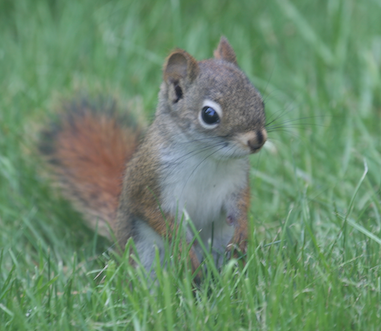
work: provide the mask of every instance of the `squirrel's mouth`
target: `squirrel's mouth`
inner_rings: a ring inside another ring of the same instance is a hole
[[[263,145],[260,147],[253,147],[255,148],[250,147],[250,154],[253,154],[258,152],[262,149]]]

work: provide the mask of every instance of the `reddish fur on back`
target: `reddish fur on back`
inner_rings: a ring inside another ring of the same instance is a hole
[[[116,224],[115,219],[119,196],[122,186],[122,178],[126,163],[131,157],[137,146],[138,134],[136,129],[122,127],[119,119],[114,112],[105,112],[95,111],[88,106],[82,105],[81,109],[75,109],[64,115],[59,124],[59,128],[50,132],[46,132],[45,138],[54,140],[41,143],[51,145],[47,149],[41,148],[44,153],[49,156],[55,173],[58,175],[60,183],[64,189],[65,196],[72,201],[79,210],[83,212],[89,226],[94,229],[98,226],[98,233],[110,238],[108,224],[114,232]]]

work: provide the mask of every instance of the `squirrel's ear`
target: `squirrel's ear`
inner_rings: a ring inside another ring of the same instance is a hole
[[[214,57],[217,59],[226,60],[224,61],[230,62],[236,65],[237,65],[236,56],[236,55],[232,47],[224,36],[222,36],[220,40],[219,44],[217,48],[214,52]]]
[[[185,50],[177,49],[170,54],[167,59],[164,66],[164,79],[168,84],[179,82],[180,80],[184,80],[190,83],[196,78],[199,72],[198,64],[196,59],[195,59],[189,54]]]

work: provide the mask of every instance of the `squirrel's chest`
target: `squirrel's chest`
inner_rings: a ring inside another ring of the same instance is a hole
[[[196,158],[191,158],[180,163],[172,160],[167,157],[162,160],[165,164],[165,170],[162,174],[160,183],[162,188],[160,200],[162,209],[180,218],[185,210],[195,225],[200,229],[216,221],[225,221],[227,213],[232,206],[231,202],[234,198],[234,194],[243,189],[247,184],[248,160],[244,159],[237,159],[225,161],[209,160],[202,157]]]

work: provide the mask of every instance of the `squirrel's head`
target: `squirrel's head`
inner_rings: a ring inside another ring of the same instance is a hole
[[[163,106],[159,108],[161,112],[167,113],[172,121],[181,129],[183,134],[193,142],[197,142],[206,147],[210,146],[211,151],[215,151],[215,156],[221,158],[230,158],[241,157],[259,151],[268,137],[265,128],[264,104],[259,93],[246,76],[238,67],[234,50],[223,36],[214,54],[214,58],[198,62],[190,54],[180,49],[173,51],[168,57],[164,66],[164,81],[160,95],[160,102]]]

